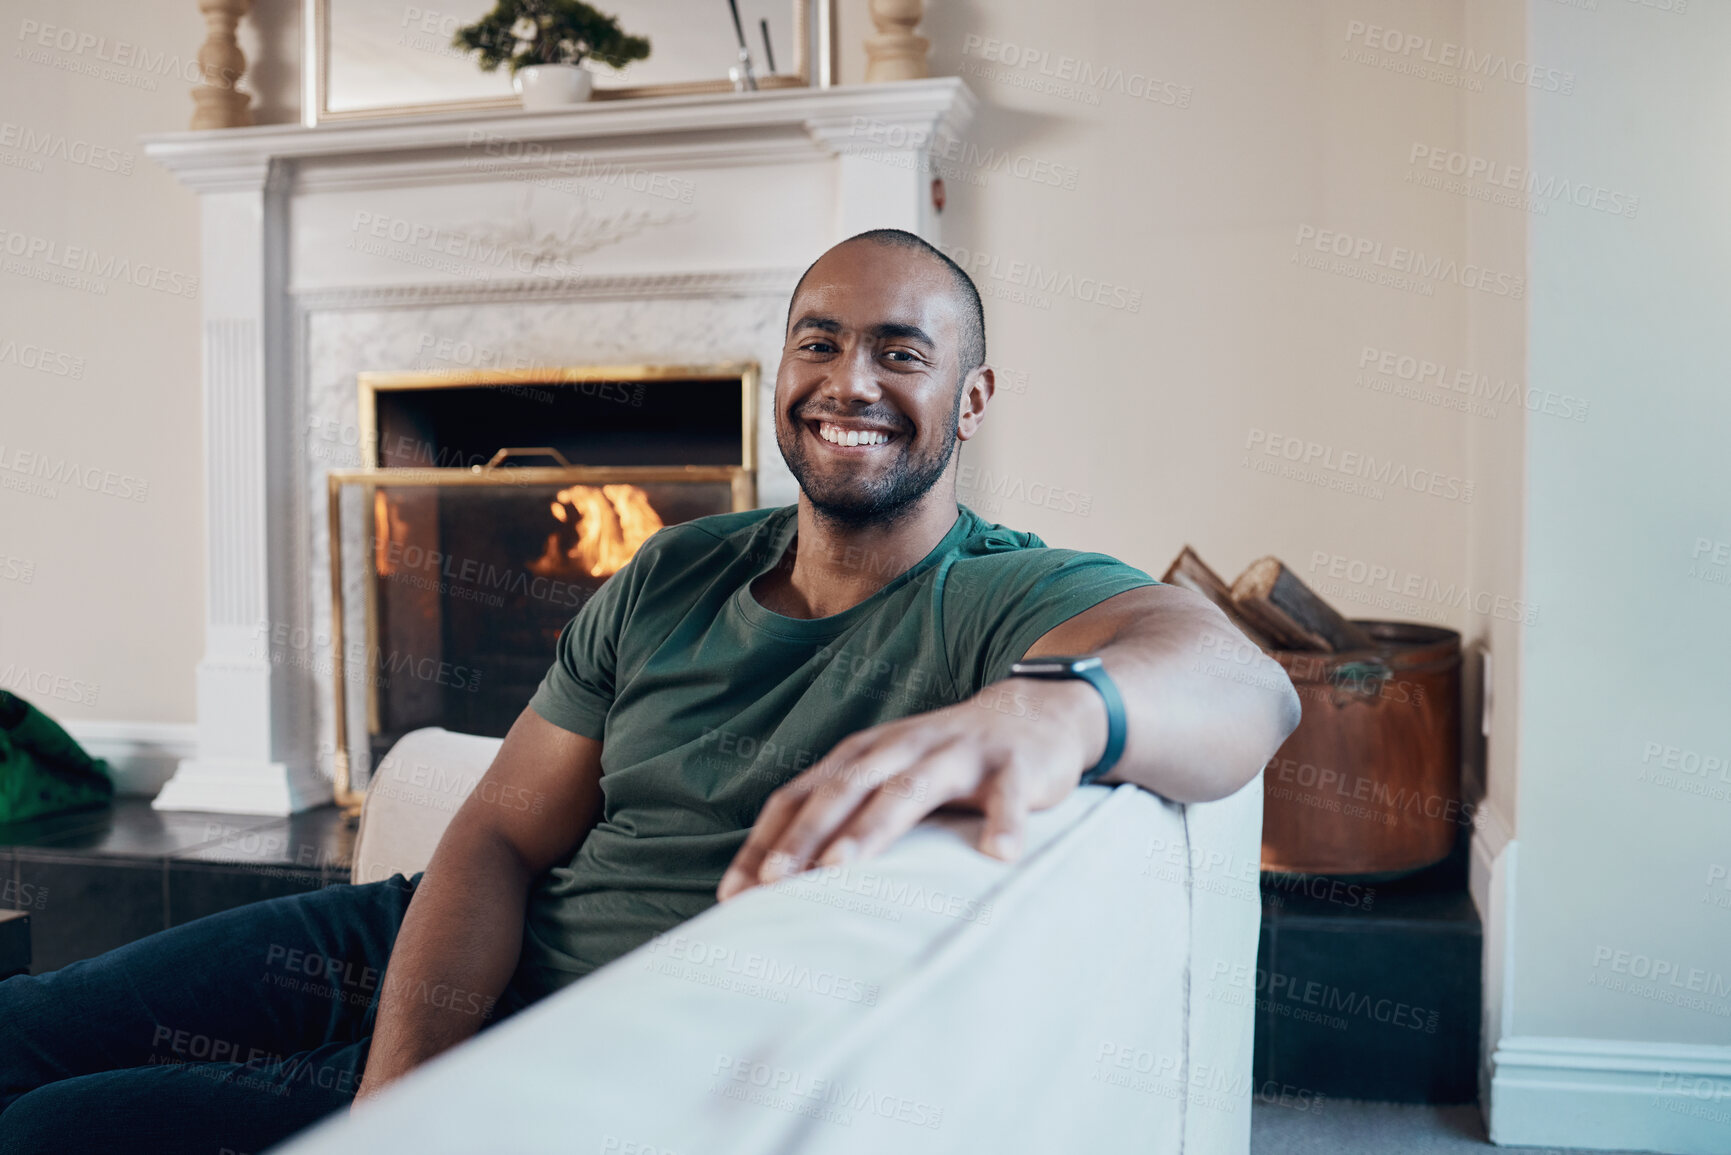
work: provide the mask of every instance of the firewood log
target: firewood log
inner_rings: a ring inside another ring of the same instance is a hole
[[[1274,648],[1269,639],[1243,616],[1232,600],[1230,586],[1202,561],[1192,548],[1186,544],[1160,580],[1165,583],[1179,586],[1202,595],[1223,611],[1231,622],[1254,644],[1266,650]]]
[[[1251,564],[1231,585],[1231,600],[1241,613],[1284,649],[1338,652],[1374,648],[1375,643],[1365,632],[1341,616],[1275,557],[1265,557]]]

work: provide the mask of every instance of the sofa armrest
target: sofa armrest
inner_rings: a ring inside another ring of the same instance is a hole
[[[491,764],[504,740],[452,732],[435,726],[410,732],[396,742],[374,771],[368,783],[353,851],[351,883],[378,882],[399,873],[409,877],[425,868],[451,819]]]
[[[357,1114],[332,1119],[286,1148],[295,1155],[399,1149],[436,1153],[480,1150],[853,1153],[1124,1149],[1247,1152],[1249,1139],[1251,1002],[1209,997],[1207,982],[1218,966],[1254,968],[1259,911],[1253,881],[1240,893],[1213,883],[1229,860],[1256,861],[1261,780],[1227,801],[1185,808],[1131,786],[1080,788],[1060,806],[1031,815],[1023,858],[1006,865],[973,850],[979,818],[935,814],[872,862],[809,872],[713,908],[421,1068]]]
[[[1192,1060],[1189,1076],[1192,1097],[1216,1107],[1236,1099],[1241,1105],[1237,1110],[1203,1109],[1187,1113],[1184,1152],[1248,1152],[1249,1146],[1256,964],[1261,923],[1260,856],[1264,789],[1262,773],[1228,799],[1184,806],[1185,868],[1191,904],[1187,998]],[[1172,862],[1171,851],[1160,851],[1164,862]]]

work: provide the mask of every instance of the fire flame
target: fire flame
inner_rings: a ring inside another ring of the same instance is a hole
[[[395,505],[388,500],[382,487],[374,492],[374,520],[375,572],[382,577],[392,576],[396,570],[394,556],[400,556],[400,549],[407,538],[408,526]]]
[[[664,524],[649,502],[646,492],[628,483],[598,487],[575,485],[559,491],[549,509],[560,523],[571,524],[575,510],[577,541],[569,550],[560,550],[558,532],[549,533],[544,554],[529,565],[531,571],[546,577],[575,568],[593,577],[605,577],[617,571],[632,557],[641,544]]]

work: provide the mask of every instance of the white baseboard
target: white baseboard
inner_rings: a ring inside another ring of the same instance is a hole
[[[1515,961],[1519,920],[1515,901],[1519,846],[1504,816],[1494,807],[1483,803],[1476,814],[1469,885],[1484,926],[1481,1106],[1492,1143],[1509,1146],[1651,1151],[1677,1155],[1724,1155],[1731,1150],[1731,1046],[1517,1035],[1514,1031],[1515,1016],[1510,987]]]
[[[310,770],[296,773],[280,763],[238,763],[231,760],[199,760],[196,724],[93,721],[66,721],[62,726],[93,756],[108,760],[118,795],[152,797],[154,809],[286,815],[330,802],[331,784]]]
[[[1692,1155],[1721,1155],[1731,1149],[1731,1046],[1528,1036],[1503,1037],[1492,1056],[1490,1139],[1501,1145],[1637,1150]]]
[[[1481,799],[1475,809],[1469,869],[1469,891],[1482,920],[1489,920],[1492,910],[1491,884],[1498,858],[1513,839],[1513,831],[1505,816],[1489,799]]]
[[[1512,1035],[1513,1008],[1508,985],[1514,968],[1514,884],[1518,846],[1506,817],[1485,798],[1475,813],[1469,870],[1469,891],[1480,916],[1483,936],[1478,1080],[1480,1109],[1489,1130],[1491,1123],[1491,1083],[1494,1072],[1493,1056],[1502,1038]]]
[[[62,727],[93,756],[109,761],[118,795],[154,796],[172,776],[181,760],[196,756],[198,727],[192,723],[168,723],[61,720]]]

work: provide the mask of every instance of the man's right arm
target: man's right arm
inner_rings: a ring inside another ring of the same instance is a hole
[[[474,1035],[486,1021],[484,1013],[505,990],[519,959],[529,887],[537,876],[570,857],[601,816],[601,742],[561,729],[526,708],[511,728],[489,770],[453,818],[428,865],[405,916],[386,971],[373,1039],[357,1104],[427,1060]]]

